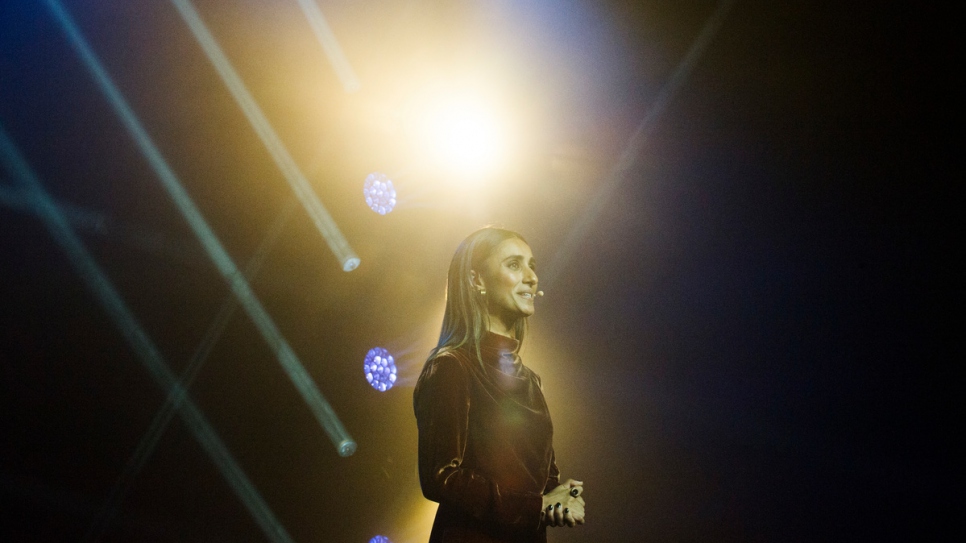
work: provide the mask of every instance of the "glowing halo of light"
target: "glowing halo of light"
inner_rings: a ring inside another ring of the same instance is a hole
[[[453,100],[440,103],[426,118],[426,131],[433,142],[437,155],[442,162],[451,168],[457,169],[476,170],[486,167],[497,159],[500,153],[501,142],[500,129],[492,114],[480,103],[469,100]]]
[[[396,191],[391,180],[384,174],[377,172],[373,172],[366,177],[364,185],[363,192],[367,205],[375,212],[381,215],[385,215],[393,210],[397,202],[396,195]]]
[[[384,392],[390,389],[395,384],[397,377],[397,370],[393,356],[385,349],[381,347],[374,347],[368,351],[364,361],[363,369],[367,380],[372,387],[380,392]]]
[[[454,85],[442,82],[430,82],[410,95],[403,107],[400,119],[413,155],[419,157],[422,166],[447,180],[474,183],[489,179],[505,169],[518,143],[520,129],[518,120],[512,115],[506,99],[499,92],[482,85]]]
[[[376,535],[370,539],[369,543],[392,543],[392,542],[388,537],[381,535]]]

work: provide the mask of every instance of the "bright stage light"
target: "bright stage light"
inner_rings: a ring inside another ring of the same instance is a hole
[[[379,347],[374,347],[368,351],[364,361],[364,370],[366,378],[372,387],[384,393],[395,384],[397,376],[397,369],[393,357],[386,349]]]
[[[369,543],[392,543],[390,539],[388,537],[380,535],[377,535],[370,539]]]
[[[382,215],[391,212],[396,204],[396,192],[392,182],[386,175],[376,172],[367,175],[363,191],[367,205],[374,211]]]
[[[504,168],[512,135],[506,115],[497,105],[498,101],[486,98],[485,93],[463,93],[449,89],[425,90],[411,101],[404,116],[415,152],[425,163],[447,175],[460,180],[480,180]]]
[[[438,106],[427,119],[427,129],[438,157],[443,163],[453,169],[464,171],[476,171],[489,168],[500,155],[501,142],[500,131],[492,115],[479,104],[468,102],[453,101]]]

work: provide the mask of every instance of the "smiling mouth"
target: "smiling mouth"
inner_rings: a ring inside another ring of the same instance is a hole
[[[525,299],[532,300],[534,297],[535,296],[531,293],[525,292],[527,293],[521,293],[521,296],[525,298]]]

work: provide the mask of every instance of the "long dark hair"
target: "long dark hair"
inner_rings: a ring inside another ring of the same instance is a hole
[[[477,359],[481,361],[480,342],[489,327],[486,300],[471,284],[471,270],[482,271],[484,262],[503,241],[515,238],[527,243],[521,235],[509,230],[493,227],[486,227],[472,233],[460,243],[449,266],[446,296],[446,306],[438,345],[430,352],[429,361],[439,355],[467,346],[477,355]],[[517,320],[514,326],[514,337],[522,343],[527,331],[527,318],[523,317]]]

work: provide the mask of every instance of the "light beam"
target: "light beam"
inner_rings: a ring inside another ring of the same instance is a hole
[[[313,32],[320,43],[342,84],[345,91],[351,93],[359,90],[361,85],[330,27],[320,9],[314,0],[297,0],[308,20]]]
[[[674,95],[688,77],[695,64],[717,32],[731,8],[736,0],[722,0],[707,21],[686,55],[678,65],[670,78],[663,86],[648,111],[625,146],[618,160],[588,206],[587,211],[580,216],[560,245],[542,278],[543,282],[549,286],[556,277],[560,275],[593,223],[603,210],[620,185],[642,151],[650,132]]]
[[[129,132],[152,168],[234,294],[276,356],[280,364],[307,404],[321,426],[325,429],[340,455],[349,456],[356,450],[356,443],[348,434],[329,403],[324,398],[312,379],[253,292],[250,286],[206,222],[136,115],[119,91],[67,12],[57,0],[44,0],[73,47],[94,78],[122,123]]]
[[[180,406],[178,411],[186,425],[211,458],[229,484],[241,499],[270,541],[281,543],[293,543],[291,538],[260,495],[202,413],[195,405],[168,366],[159,351],[98,265],[52,200],[33,171],[0,124],[0,158],[18,183],[29,191],[38,206],[38,211],[47,229],[63,250],[87,287],[101,304],[158,385]]]
[[[85,541],[99,541],[117,512],[135,479],[154,451],[158,442],[175,414],[181,407],[180,396],[168,395],[165,402],[157,413],[117,479],[102,507],[88,531]],[[235,296],[229,295],[222,305],[181,375],[178,383],[187,391],[238,308]],[[246,267],[245,278],[250,281],[257,275],[269,251],[280,235],[284,226],[296,208],[297,204],[293,199],[281,212]]]
[[[174,5],[247,118],[255,131],[271,155],[283,175],[309,214],[319,231],[342,266],[344,271],[352,271],[358,267],[360,260],[354,252],[330,215],[289,153],[211,33],[205,25],[197,11],[189,0],[171,0]]]
[[[207,258],[203,250],[190,240],[175,238],[162,231],[145,228],[139,225],[121,222],[103,213],[60,201],[54,203],[73,228],[115,239],[144,251],[179,260],[192,266],[206,265]],[[33,197],[25,191],[0,185],[0,204],[15,210],[40,215],[43,207],[36,204]]]

